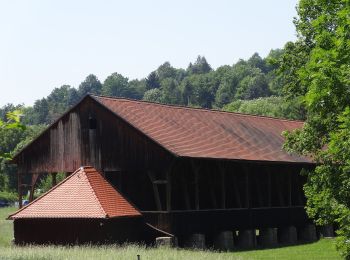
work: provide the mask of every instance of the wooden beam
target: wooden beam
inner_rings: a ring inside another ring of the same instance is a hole
[[[190,210],[191,208],[190,198],[189,196],[188,183],[183,173],[181,173],[181,180],[183,188],[184,194],[184,198],[186,210]],[[184,170],[183,172],[185,172]]]
[[[288,174],[288,206],[291,207],[292,205],[292,172],[290,171],[286,174]]]
[[[245,190],[246,194],[245,203],[246,208],[250,208],[250,182],[249,178],[250,180],[249,176],[250,177],[248,172],[247,171],[245,175],[246,177],[246,184],[245,182],[246,186]]]
[[[199,180],[198,171],[195,171],[194,175],[195,173],[195,209],[198,210],[199,210],[200,207],[199,206]]]
[[[195,160],[191,160],[192,166],[193,171],[194,169],[194,176],[195,194],[195,209],[198,210],[199,210],[200,206],[199,189],[199,171],[200,165],[196,165],[194,161]]]
[[[263,195],[261,189],[261,185],[260,187],[261,183],[258,180],[256,176],[255,179],[254,177],[256,189],[258,196],[259,207],[263,207],[264,206],[263,199]]]
[[[269,168],[267,168],[267,180],[268,184],[267,182],[268,189],[267,187],[268,191],[267,189],[268,194],[267,195],[267,199],[268,201],[267,206],[270,207],[272,206],[272,200],[271,202],[272,196],[271,197],[272,192],[271,179],[272,175],[271,177],[271,171],[270,173]]]
[[[242,165],[242,168],[245,175],[245,206],[246,208],[250,208],[251,207],[251,203],[250,192],[251,194],[250,187],[250,169],[246,165]]]
[[[18,170],[17,173],[18,183],[18,187],[19,203],[19,208],[22,208],[23,204],[22,203],[22,172],[21,174]]]
[[[219,167],[221,174],[221,208],[224,209],[226,208],[226,171],[227,167],[226,167],[221,163],[219,163]]]
[[[170,211],[171,209],[171,173],[172,167],[170,167],[170,168],[166,173],[166,180],[167,178],[166,183],[166,207],[167,211]]]
[[[154,197],[157,210],[160,211],[162,210],[160,197],[159,195],[159,191],[157,186],[158,185],[154,183],[155,178],[154,177],[154,173],[151,171],[147,171],[149,177],[151,181],[153,188]]]
[[[34,198],[35,186],[38,179],[39,175],[38,173],[34,173],[33,175],[32,173],[31,187],[29,199],[29,202],[32,202]]]

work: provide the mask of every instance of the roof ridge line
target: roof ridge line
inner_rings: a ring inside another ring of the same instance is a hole
[[[43,194],[26,205],[19,209],[15,212],[8,216],[7,219],[10,219],[10,217],[22,211],[31,205],[35,202],[40,200],[57,188],[67,181],[75,175],[80,171],[82,167],[79,168],[69,176],[67,177],[57,184]]]
[[[84,171],[86,178],[89,184],[89,186],[92,192],[94,197],[102,212],[103,214],[104,212],[105,217],[108,218],[108,214],[104,208],[103,207],[99,199],[98,198],[94,189],[87,174],[88,173]],[[99,172],[94,168],[96,172],[96,173],[101,175],[100,172]]]
[[[129,101],[148,104],[152,104],[160,106],[172,108],[176,109],[180,109],[193,110],[206,112],[221,113],[234,115],[246,117],[252,117],[266,119],[281,121],[294,122],[305,123],[305,121],[296,119],[292,119],[280,118],[271,116],[261,115],[248,114],[239,112],[234,112],[216,109],[202,108],[191,107],[182,105],[174,104],[165,104],[151,101],[139,100],[130,98],[122,97],[116,97],[104,95],[90,94],[88,94],[89,96],[94,97],[106,98],[111,99],[123,101]]]

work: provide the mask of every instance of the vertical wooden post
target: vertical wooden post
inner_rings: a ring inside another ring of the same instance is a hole
[[[233,180],[233,184],[234,188],[233,188],[235,193],[235,197],[236,203],[238,208],[242,208],[241,195],[239,190],[239,186],[237,184],[237,180],[236,175],[234,172],[232,175]]]
[[[291,207],[292,205],[292,182],[291,184],[292,180],[292,173],[290,170],[288,173],[288,207]]]
[[[267,174],[268,176],[268,195],[267,193],[268,197],[268,207],[271,207],[272,204],[271,199],[272,198],[271,195],[272,191],[271,182],[271,171],[270,173],[269,168],[267,168],[268,170]]]
[[[199,168],[200,166],[195,165],[195,163],[192,159],[191,164],[192,162],[192,168],[194,171],[194,177],[195,193],[195,209],[198,210],[199,210],[200,206],[199,207],[200,202],[199,193]]]
[[[221,208],[224,209],[226,208],[226,183],[225,185],[226,179],[226,167],[222,166],[224,165],[219,163],[219,167],[221,174]]]
[[[182,184],[184,188],[184,195],[186,210],[190,210],[191,209],[190,196],[189,198],[188,184],[184,176],[182,176]]]
[[[221,172],[221,195],[222,199],[221,204],[221,206],[224,210],[226,207],[226,184],[225,186],[226,178],[226,173],[223,169]]]
[[[264,205],[263,199],[263,195],[261,190],[261,186],[260,186],[261,184],[259,183],[258,176],[255,176],[254,180],[255,182],[256,190],[258,195],[257,195],[258,197],[259,207],[263,207]],[[260,175],[259,177],[261,177]]]
[[[57,183],[57,173],[52,173],[52,187],[54,187]]]
[[[29,199],[29,202],[32,202],[34,198],[35,187],[37,180],[39,176],[39,174],[38,173],[34,173],[33,175],[32,173],[31,187]]]
[[[199,179],[198,172],[196,169],[194,175],[195,173],[195,209],[198,210],[199,210]]]
[[[166,186],[166,205],[167,211],[170,211],[171,209],[171,169],[173,168],[171,168],[167,171],[166,176],[166,181],[167,179]]]
[[[245,189],[246,197],[245,204],[246,208],[250,208],[250,187],[249,172],[247,171],[245,173],[246,179],[246,183],[245,183],[246,185]]]
[[[17,171],[18,183],[18,187],[19,203],[19,208],[22,208],[23,204],[22,203],[22,173],[19,171]]]
[[[154,194],[155,202],[157,210],[160,211],[162,210],[160,198],[157,184],[155,182],[155,178],[152,171],[147,171],[149,177],[152,183],[153,190]]]

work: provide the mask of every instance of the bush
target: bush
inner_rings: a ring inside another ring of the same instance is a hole
[[[4,191],[0,191],[0,201],[4,201],[7,202],[12,203],[18,200],[18,196],[17,193],[10,192]]]

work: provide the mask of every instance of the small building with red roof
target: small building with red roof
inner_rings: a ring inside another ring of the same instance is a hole
[[[14,220],[14,229],[15,241],[17,244],[28,243],[45,243],[62,244],[94,242],[98,243],[105,242],[147,241],[153,235],[153,239],[157,231],[146,225],[141,218],[141,213],[104,178],[97,170],[89,166],[87,167],[81,167],[68,177],[38,198],[9,216],[8,219]]]

